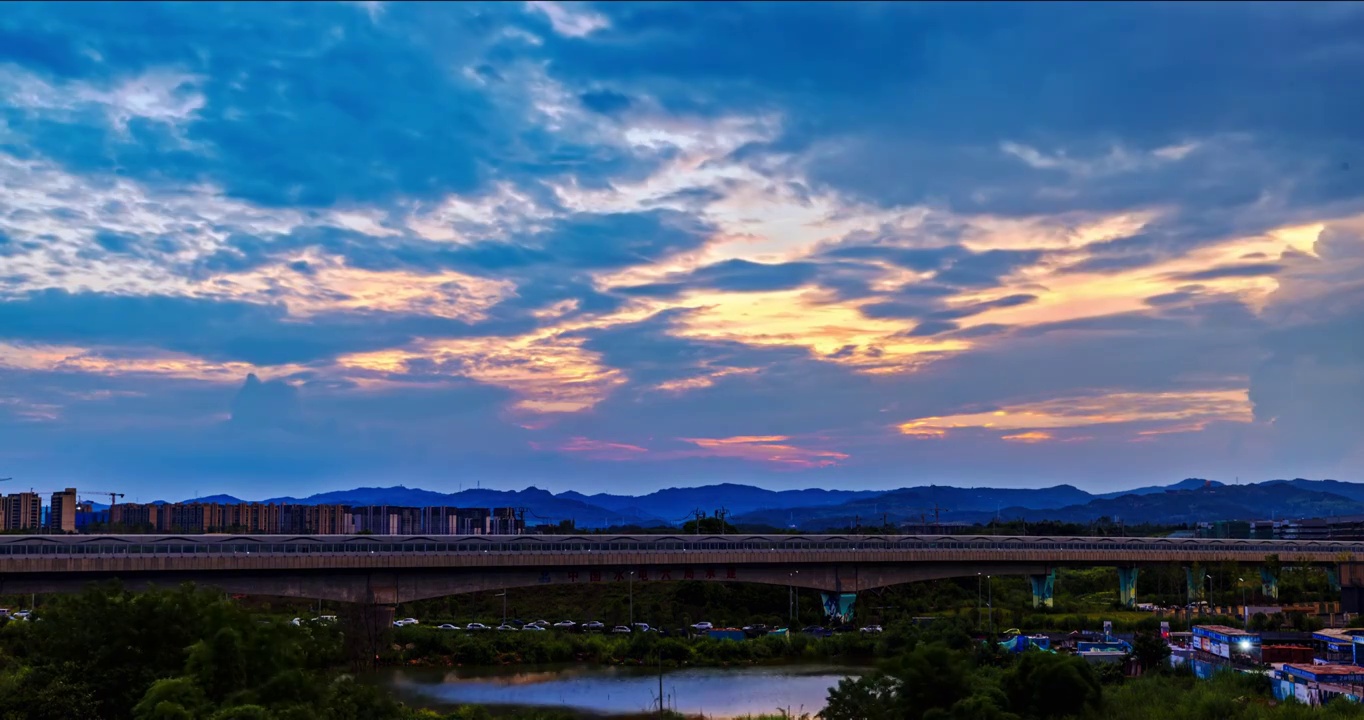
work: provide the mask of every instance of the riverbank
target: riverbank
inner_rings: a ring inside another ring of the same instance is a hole
[[[898,634],[845,633],[823,638],[800,634],[772,635],[741,641],[663,636],[653,632],[625,635],[552,632],[443,631],[419,625],[396,629],[392,644],[380,655],[380,663],[387,666],[455,668],[573,663],[603,666],[661,666],[665,668],[750,666],[776,662],[809,661],[867,662],[895,653],[902,641]]]

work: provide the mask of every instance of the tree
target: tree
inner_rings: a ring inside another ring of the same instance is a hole
[[[963,653],[953,651],[941,644],[934,643],[917,646],[913,651],[902,657],[898,664],[887,671],[897,682],[896,703],[900,713],[895,716],[917,720],[934,708],[947,709],[970,694],[970,669],[969,662]]]
[[[897,682],[892,678],[880,672],[865,676],[842,679],[836,687],[830,689],[827,699],[827,706],[820,716],[823,720],[896,720],[895,710]]]
[[[1080,658],[1037,651],[1032,651],[1023,654],[1017,665],[1004,675],[1002,687],[1008,698],[1012,711],[1021,715],[1039,718],[1057,718],[1080,714],[1098,708],[1102,701],[1102,688],[1087,662]]]
[[[1132,657],[1137,660],[1144,672],[1162,672],[1169,668],[1170,647],[1158,633],[1148,631],[1135,633],[1133,644]]]

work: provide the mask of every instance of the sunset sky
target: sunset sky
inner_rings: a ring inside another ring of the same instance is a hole
[[[1028,486],[1069,483],[1098,492],[1201,476],[1230,482],[1292,477],[1364,480],[1364,6],[1357,4],[580,4],[544,2],[446,5],[369,2],[332,4],[6,4],[0,21],[0,476],[44,491],[70,484],[165,500],[223,492],[251,498],[399,482],[442,491],[471,486],[624,492],[726,481],[774,487],[883,488],[925,484]]]

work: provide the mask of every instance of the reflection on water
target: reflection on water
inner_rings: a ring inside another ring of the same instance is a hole
[[[556,666],[514,669],[500,668],[461,669],[450,671],[423,669],[392,669],[381,675],[382,682],[409,703],[439,708],[462,704],[474,704],[498,707],[559,707],[600,715],[629,715],[658,709],[659,673],[647,669],[586,666]],[[822,710],[829,689],[842,678],[862,674],[860,668],[828,665],[785,665],[781,666],[735,668],[699,668],[663,671],[662,690],[666,707],[690,715],[703,715],[708,718],[728,718],[772,712],[785,707],[797,715]]]

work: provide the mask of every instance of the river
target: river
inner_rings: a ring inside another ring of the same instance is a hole
[[[382,671],[376,679],[410,705],[441,710],[463,704],[488,706],[492,710],[537,707],[567,708],[583,713],[584,717],[635,717],[658,708],[659,673],[645,668],[563,665],[454,669],[398,668]],[[693,668],[663,671],[662,686],[666,707],[690,716],[720,719],[774,713],[781,707],[794,715],[813,714],[824,708],[828,690],[844,677],[860,675],[865,669],[854,666],[819,664],[788,664],[737,668]]]

